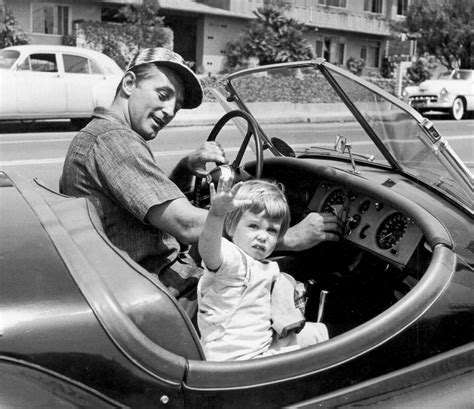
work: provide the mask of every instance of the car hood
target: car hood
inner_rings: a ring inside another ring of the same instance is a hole
[[[445,88],[449,90],[455,89],[464,90],[471,86],[471,82],[463,80],[428,80],[421,83],[418,88],[422,92],[428,92],[426,91],[438,93],[441,89]]]

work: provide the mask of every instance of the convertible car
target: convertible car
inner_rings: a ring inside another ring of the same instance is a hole
[[[228,128],[243,131],[242,145],[228,169],[239,179],[268,178],[283,184],[291,207],[292,223],[297,223],[311,212],[335,212],[346,226],[339,242],[324,242],[306,251],[273,254],[283,270],[308,284],[307,321],[322,320],[329,328],[330,339],[317,345],[281,355],[240,362],[212,362],[205,359],[194,324],[160,282],[112,244],[105,235],[95,210],[87,199],[63,196],[37,180],[29,181],[14,173],[0,172],[0,198],[2,217],[0,269],[0,407],[97,408],[133,407],[138,408],[243,408],[291,407],[300,408],[358,407],[471,408],[474,394],[474,282],[473,175],[431,123],[399,99],[321,59],[247,69],[230,75],[221,89],[214,91],[228,112],[216,123],[208,139],[224,138],[223,133]],[[218,166],[197,178],[193,199],[198,206],[208,206],[208,186],[224,170]]]

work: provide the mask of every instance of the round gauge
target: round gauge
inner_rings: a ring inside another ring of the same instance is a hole
[[[343,205],[346,197],[344,191],[341,189],[334,189],[328,196],[324,202],[322,207],[321,212],[326,213],[333,213],[334,211],[335,210],[331,207],[334,205]]]
[[[390,215],[384,220],[378,229],[376,233],[376,242],[378,246],[382,249],[386,250],[394,247],[403,236],[407,228],[408,220],[403,214],[398,212]]]
[[[359,213],[363,214],[369,209],[370,205],[370,200],[366,199],[360,205],[358,209]]]

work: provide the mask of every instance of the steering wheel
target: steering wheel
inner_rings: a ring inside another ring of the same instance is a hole
[[[196,177],[194,189],[194,198],[193,203],[200,208],[206,205],[201,197],[201,192],[203,180],[208,184],[218,182],[220,176],[224,173],[231,173],[236,181],[245,179],[241,173],[240,165],[252,135],[254,135],[256,163],[255,178],[261,178],[263,167],[263,148],[262,143],[258,135],[258,125],[252,116],[245,112],[240,110],[234,110],[228,112],[223,116],[219,120],[214,126],[206,141],[215,141],[218,135],[226,123],[233,118],[240,117],[246,120],[247,124],[247,131],[238,153],[234,161],[229,165],[218,165],[209,172],[196,172]]]

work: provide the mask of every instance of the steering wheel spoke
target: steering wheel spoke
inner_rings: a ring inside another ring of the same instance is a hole
[[[194,191],[194,197],[193,204],[199,207],[204,207],[209,204],[209,193],[203,197],[203,190],[208,188],[209,183],[216,183],[222,174],[231,173],[234,177],[236,181],[247,180],[252,176],[241,167],[242,160],[249,143],[251,137],[254,136],[255,146],[255,154],[256,158],[255,177],[260,178],[262,174],[263,166],[263,149],[261,141],[258,135],[258,126],[252,116],[243,111],[238,110],[234,110],[227,113],[216,123],[209,136],[207,141],[215,141],[218,135],[226,123],[233,118],[240,117],[246,120],[248,127],[245,137],[234,161],[230,164],[220,165],[216,164],[216,167],[208,172],[200,172],[196,177]]]

